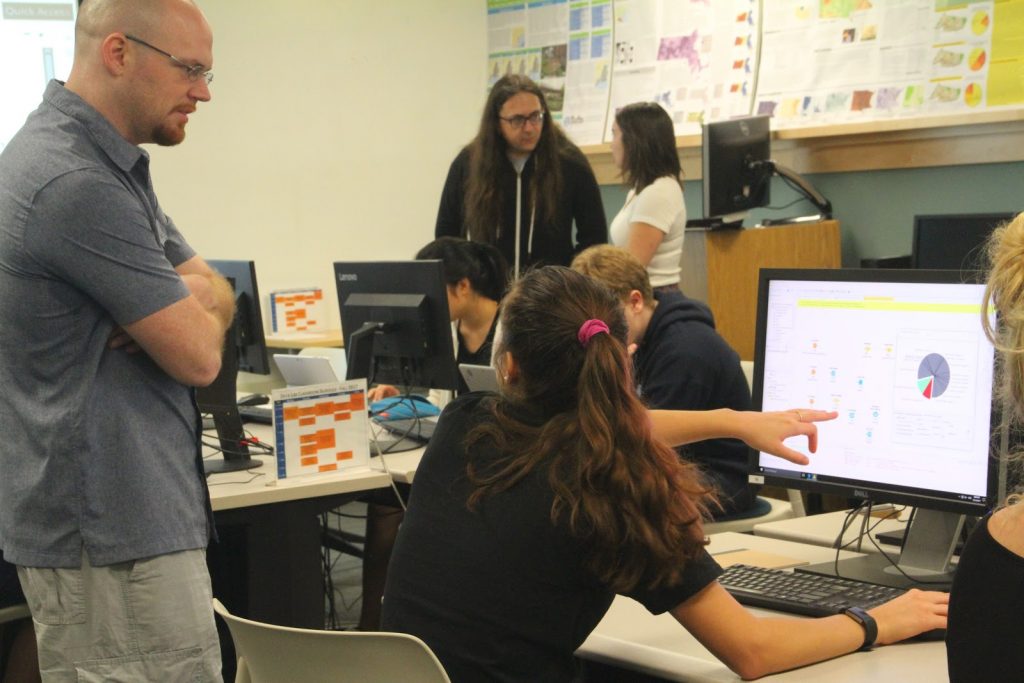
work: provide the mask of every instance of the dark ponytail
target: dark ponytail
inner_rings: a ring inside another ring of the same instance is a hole
[[[476,487],[468,502],[474,507],[486,496],[512,487],[535,469],[544,468],[555,497],[551,512],[553,522],[564,523],[586,548],[585,564],[601,582],[619,593],[639,586],[656,587],[678,581],[688,558],[694,557],[704,544],[701,518],[705,511],[702,497],[707,493],[694,466],[681,462],[675,452],[652,435],[648,415],[634,392],[626,343],[627,327],[620,303],[610,291],[589,278],[562,267],[546,267],[529,273],[514,285],[502,308],[503,333],[498,355],[509,352],[519,368],[516,376],[493,404],[494,419],[473,431],[468,438],[469,447],[481,439],[492,441],[505,458],[480,469],[471,459],[468,472]],[[591,319],[602,321],[608,329],[591,335],[584,345],[579,328]]]

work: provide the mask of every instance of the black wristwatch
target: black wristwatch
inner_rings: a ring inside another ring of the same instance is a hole
[[[844,610],[844,614],[858,623],[865,630],[865,637],[862,645],[857,651],[867,651],[873,648],[877,639],[878,631],[877,622],[867,611],[860,607],[851,607]]]

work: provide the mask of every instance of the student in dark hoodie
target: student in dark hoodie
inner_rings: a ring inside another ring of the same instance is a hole
[[[572,268],[601,282],[615,293],[623,303],[629,328],[629,342],[637,346],[633,356],[634,377],[639,395],[649,407],[659,409],[706,410],[727,408],[739,411],[750,410],[750,392],[737,354],[716,331],[711,311],[703,303],[687,298],[680,292],[653,292],[646,270],[638,260],[624,249],[606,244],[586,249],[573,260]],[[719,493],[722,509],[710,511],[719,519],[749,512],[754,506],[757,489],[747,483],[747,448],[740,440],[720,438],[692,443],[678,450],[682,456],[698,464]]]

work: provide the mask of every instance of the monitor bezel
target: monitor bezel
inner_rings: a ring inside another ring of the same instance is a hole
[[[878,503],[889,503],[915,506],[938,511],[974,515],[986,514],[997,503],[999,495],[1000,465],[999,451],[1000,435],[1000,419],[993,396],[990,424],[990,456],[988,460],[986,494],[982,501],[958,500],[930,495],[928,489],[916,489],[862,481],[807,479],[779,474],[761,467],[758,450],[751,448],[748,471],[751,481],[814,493],[832,494],[850,498],[866,499]],[[965,279],[964,274],[954,270],[833,269],[762,269],[759,276],[752,397],[752,404],[755,410],[761,410],[763,403],[765,344],[769,283],[775,280],[796,280],[809,281],[947,284],[977,284],[975,280]],[[993,392],[997,383],[993,380]]]

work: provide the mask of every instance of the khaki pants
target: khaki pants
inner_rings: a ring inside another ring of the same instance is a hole
[[[92,567],[83,552],[82,568],[68,569],[18,567],[18,574],[34,619],[42,680],[56,682],[73,681],[78,683],[164,681],[221,682],[220,648],[212,611],[210,581],[203,550],[191,550],[102,567]]]

